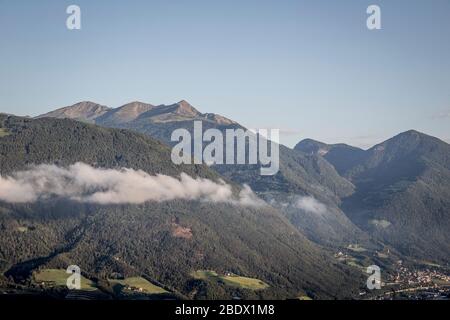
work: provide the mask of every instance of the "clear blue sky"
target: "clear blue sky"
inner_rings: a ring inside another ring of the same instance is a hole
[[[248,127],[273,127],[282,129],[282,142],[291,146],[303,138],[309,137],[328,142],[343,142],[366,147],[407,129],[415,129],[450,141],[450,1],[446,0],[339,0],[276,1],[256,0],[204,0],[121,1],[115,0],[55,0],[24,1],[0,0],[0,111],[21,115],[36,115],[83,100],[90,100],[113,107],[136,100],[157,104],[167,104],[186,99],[203,112],[215,112],[233,119]],[[366,27],[366,7],[371,4],[379,4],[382,10],[382,31],[369,31]],[[66,30],[66,7],[71,4],[80,5],[82,12],[82,31]]]

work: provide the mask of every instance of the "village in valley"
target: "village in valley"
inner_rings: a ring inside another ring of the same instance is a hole
[[[413,261],[405,261],[401,260],[387,248],[380,250],[369,250],[354,244],[352,244],[333,255],[339,261],[351,266],[359,269],[368,276],[367,267],[373,264],[380,264],[381,274],[381,289],[377,290],[370,290],[366,288],[360,292],[360,299],[383,300],[398,300],[405,299],[420,300],[424,299],[431,300],[446,300],[450,299],[450,268],[439,265],[430,263]]]

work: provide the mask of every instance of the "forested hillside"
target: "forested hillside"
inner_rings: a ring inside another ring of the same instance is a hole
[[[32,272],[44,268],[65,268],[70,264],[80,265],[84,276],[97,281],[115,276],[142,276],[181,297],[198,298],[230,298],[236,295],[249,298],[286,298],[304,294],[320,298],[348,297],[355,293],[361,280],[354,271],[330,258],[329,253],[308,241],[280,212],[270,206],[248,207],[233,204],[178,200],[140,204],[106,205],[90,204],[58,198],[25,204],[0,203],[0,258],[2,270],[10,281],[25,284],[30,283]],[[181,172],[214,180],[220,177],[205,166],[174,166],[170,160],[170,150],[161,143],[143,135],[125,130],[103,128],[67,119],[31,119],[0,115],[1,127],[6,134],[0,138],[1,175],[5,177],[30,165],[43,163],[64,166],[80,162],[103,168],[125,167],[143,170],[151,174],[159,173],[177,177]],[[261,280],[268,284],[269,288],[257,291],[232,287],[223,283],[192,278],[192,272],[205,269],[223,273],[228,272]]]

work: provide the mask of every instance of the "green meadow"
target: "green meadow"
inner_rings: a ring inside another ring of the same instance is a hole
[[[196,279],[208,280],[212,281],[221,282],[229,286],[235,287],[252,290],[261,290],[265,289],[269,287],[269,285],[258,279],[234,275],[218,275],[215,271],[209,270],[199,270],[192,273],[192,276]]]
[[[108,279],[109,283],[114,286],[118,285],[123,287],[122,290],[127,291],[134,291],[141,292],[149,294],[158,294],[169,293],[164,289],[151,283],[145,279],[141,277],[130,277],[130,278],[115,280],[117,279]]]
[[[0,138],[5,136],[9,135],[9,131],[8,133],[7,129],[3,128],[0,128]]]
[[[39,284],[43,283],[48,286],[53,287],[66,287],[67,278],[71,275],[65,272],[67,271],[63,269],[43,269],[33,273],[33,278],[35,282]],[[82,276],[81,277],[81,290],[93,291],[97,289],[92,281]]]

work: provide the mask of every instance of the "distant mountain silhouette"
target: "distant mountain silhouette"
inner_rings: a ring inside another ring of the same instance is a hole
[[[316,153],[318,149],[329,150],[324,156],[327,160],[338,168],[341,174],[352,182],[356,187],[355,193],[343,200],[342,208],[357,225],[383,240],[393,244],[405,254],[446,261],[450,260],[450,194],[450,145],[436,138],[411,129],[365,151],[347,146],[343,147],[345,152],[332,151],[336,147],[314,142],[310,150]],[[295,148],[304,150],[311,144],[307,141],[298,144]]]
[[[136,119],[144,113],[151,110],[155,108],[153,105],[135,101],[124,105],[118,108],[109,110],[108,112],[104,114],[100,117],[96,119],[96,123],[102,123],[106,125],[121,125],[132,121]]]
[[[305,139],[298,143],[293,149],[304,152],[308,154],[318,155],[322,156],[332,164],[341,175],[346,173],[345,172],[349,169],[356,165],[362,158],[364,154],[364,150],[343,143],[339,144],[327,144],[317,141],[310,139]]]
[[[97,118],[103,115],[112,109],[105,106],[98,104],[94,102],[87,101],[83,101],[75,104],[71,106],[64,107],[48,113],[38,116],[37,118],[49,117],[56,118],[66,118],[78,120],[88,122],[93,122]]]

